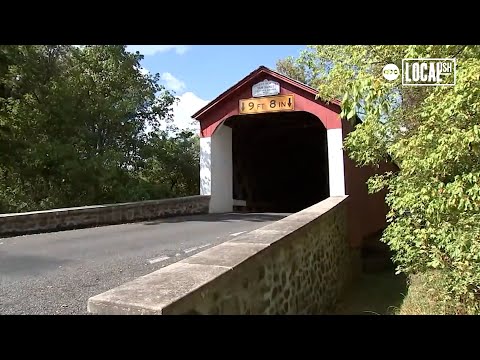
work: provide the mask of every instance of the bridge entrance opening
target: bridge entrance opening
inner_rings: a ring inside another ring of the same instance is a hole
[[[327,198],[329,194],[328,153],[327,146],[327,133],[323,123],[314,115],[303,111],[234,116],[226,120],[223,125],[232,128],[232,156],[233,188],[234,210],[254,212],[296,212]]]

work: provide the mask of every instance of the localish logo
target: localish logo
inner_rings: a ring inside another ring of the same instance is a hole
[[[408,58],[402,60],[402,85],[409,86],[454,86],[456,82],[456,59],[452,58]]]
[[[397,65],[391,63],[386,65],[385,65],[382,71],[382,73],[385,79],[390,81],[394,81],[395,80],[400,76],[400,70]]]

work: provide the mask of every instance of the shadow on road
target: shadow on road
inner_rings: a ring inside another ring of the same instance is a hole
[[[280,214],[274,213],[224,213],[220,214],[208,214],[200,215],[180,216],[165,218],[147,222],[143,222],[144,225],[155,225],[165,223],[177,223],[194,221],[195,222],[227,222],[238,221],[259,222],[263,222],[276,221],[284,218],[290,215],[290,213],[284,213]]]

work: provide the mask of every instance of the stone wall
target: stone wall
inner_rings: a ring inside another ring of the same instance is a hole
[[[356,254],[349,247],[346,236],[346,197],[330,197],[322,202],[267,226],[242,235],[176,263],[89,299],[88,312],[99,314],[323,314],[332,309],[357,270],[355,259]]]
[[[43,211],[20,213],[0,214],[0,236],[11,236],[34,233],[63,230],[139,221],[150,220],[164,217],[208,213],[210,196],[191,196],[186,197],[138,202],[102,205],[71,208],[54,209]]]

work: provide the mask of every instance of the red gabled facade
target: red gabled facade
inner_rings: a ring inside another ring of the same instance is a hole
[[[210,137],[221,123],[232,116],[239,115],[239,99],[252,98],[252,87],[253,85],[266,79],[279,82],[281,95],[293,94],[295,97],[295,111],[305,111],[313,114],[318,117],[326,129],[342,128],[341,120],[339,116],[341,110],[339,101],[333,101],[328,104],[320,100],[316,99],[317,91],[306,85],[281,74],[271,70],[261,65],[260,67],[235,84],[193,115],[191,116],[200,122],[200,137]]]
[[[341,111],[341,104],[338,100],[327,103],[315,98],[318,92],[313,88],[267,68],[261,66],[221,94],[211,102],[191,116],[200,122],[200,137],[210,137],[221,124],[230,117],[239,115],[239,100],[252,97],[252,86],[266,79],[278,82],[280,86],[280,95],[294,94],[295,98],[295,111],[302,111],[311,113],[319,119],[327,130],[334,129],[342,129],[342,140],[354,129],[348,121],[342,121],[339,115]],[[368,194],[366,180],[375,173],[396,169],[391,163],[385,164],[378,169],[371,167],[357,167],[353,161],[344,153],[343,159],[344,163],[345,193],[349,195],[347,215],[348,223],[348,236],[350,244],[355,247],[360,247],[365,239],[386,227],[385,216],[388,209],[384,201],[384,193]]]

